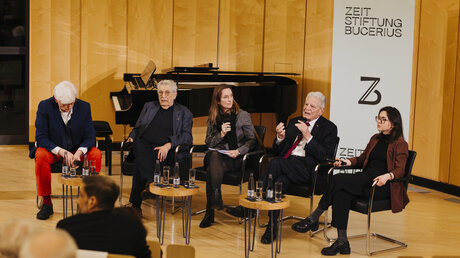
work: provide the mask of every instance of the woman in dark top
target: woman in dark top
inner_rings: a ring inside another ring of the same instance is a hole
[[[256,143],[256,138],[253,125],[249,113],[239,108],[233,97],[233,93],[230,85],[219,85],[214,90],[207,125],[207,130],[205,142],[210,151],[206,155],[204,161],[207,172],[206,192],[207,200],[206,213],[200,224],[201,228],[209,227],[214,221],[214,208],[221,209],[223,206],[221,192],[221,184],[225,173],[236,170],[241,169],[241,157],[253,148]]]
[[[323,195],[315,211],[305,219],[293,225],[292,229],[298,232],[304,233],[318,228],[318,220],[321,214],[332,205],[332,226],[336,227],[338,232],[338,239],[329,247],[323,248],[321,252],[323,255],[350,254],[350,248],[346,232],[350,207],[352,199],[359,197],[369,197],[370,190],[374,181],[377,185],[374,195],[374,199],[378,200],[390,198],[393,212],[398,212],[402,210],[408,202],[407,194],[403,189],[404,186],[402,182],[392,182],[393,179],[403,177],[406,162],[408,155],[408,143],[403,139],[402,122],[400,113],[396,108],[387,106],[381,109],[378,116],[376,117],[377,127],[380,133],[371,137],[370,141],[363,152],[360,156],[335,162],[333,166],[342,166],[342,161],[344,166],[352,166],[364,169],[362,173],[350,174],[338,174],[334,176],[326,191]]]

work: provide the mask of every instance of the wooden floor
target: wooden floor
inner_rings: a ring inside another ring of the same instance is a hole
[[[381,212],[372,216],[372,230],[387,236],[408,243],[408,248],[376,255],[378,257],[431,257],[460,256],[460,204],[445,199],[451,198],[460,202],[460,198],[412,185],[408,195],[411,201],[403,212],[396,214],[389,212]],[[36,189],[33,160],[28,158],[28,151],[26,146],[0,146],[0,222],[13,217],[23,218],[32,220],[44,227],[53,228],[62,217],[62,199],[53,199],[55,214],[48,221],[38,221],[35,217],[37,210],[35,203]],[[236,220],[222,212],[216,212],[216,222],[212,227],[205,229],[198,228],[203,215],[192,216],[191,233],[191,245],[195,247],[197,257],[244,257],[244,236],[243,225],[238,224]],[[321,234],[311,238],[305,234],[300,234],[292,231],[290,227],[296,221],[290,220],[283,224],[282,248],[280,257],[319,257],[321,249],[327,245]],[[171,215],[169,205],[166,217],[164,252],[168,243],[185,244],[182,237],[181,214]],[[157,240],[155,234],[155,217],[154,210],[155,204],[151,199],[143,204],[144,223],[148,231],[148,240]],[[348,230],[349,235],[364,233],[366,220],[364,215],[351,212]],[[307,199],[292,197],[291,202],[291,207],[285,211],[285,215],[294,215],[305,216],[309,211],[307,207]],[[265,230],[257,227],[255,249],[249,257],[270,257],[270,245],[264,245],[260,243],[260,238]],[[224,204],[237,204],[238,188],[230,186],[223,186]],[[205,187],[203,182],[199,182],[200,192],[197,196],[193,198],[192,210],[196,211],[205,207]],[[352,257],[365,257],[365,242],[361,240],[351,240]],[[127,204],[131,185],[131,177],[124,177],[123,202]],[[118,183],[120,170],[118,153],[114,152],[113,179]],[[57,174],[53,174],[53,194],[61,194],[61,186],[57,184]],[[262,217],[263,222],[267,220],[266,212]]]

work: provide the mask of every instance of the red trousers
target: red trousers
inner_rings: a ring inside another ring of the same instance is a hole
[[[54,154],[48,151],[44,148],[38,147],[35,154],[35,171],[37,186],[37,196],[47,196],[51,195],[51,170],[50,165],[57,162],[61,161],[63,157]],[[96,160],[96,171],[100,173],[101,167],[101,163],[102,155],[100,150],[94,147],[93,147],[87,152],[88,160]],[[82,154],[82,160],[84,157]]]

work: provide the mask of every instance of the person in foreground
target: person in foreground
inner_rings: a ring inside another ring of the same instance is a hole
[[[200,224],[201,228],[209,227],[214,221],[214,209],[222,209],[223,207],[221,188],[221,184],[225,173],[240,169],[242,164],[241,157],[251,150],[255,146],[257,141],[254,128],[249,113],[239,108],[238,103],[234,100],[232,90],[230,85],[219,85],[214,90],[207,125],[207,131],[205,141],[207,147],[211,149],[206,155],[204,161],[207,171],[206,192],[207,202],[205,215]]]
[[[95,131],[91,115],[90,104],[77,98],[77,92],[75,87],[70,81],[63,81],[56,85],[53,91],[54,96],[39,103],[35,121],[36,133],[35,139],[37,146],[35,153],[31,152],[30,157],[35,159],[35,171],[37,183],[37,195],[43,197],[43,204],[40,210],[37,214],[37,219],[46,220],[53,214],[53,205],[50,197],[51,193],[51,170],[50,165],[63,160],[69,166],[76,166],[75,161],[83,161],[85,153],[88,155],[88,160],[96,160],[96,171],[100,172],[102,154],[95,146]]]
[[[73,258],[77,257],[77,246],[75,242],[72,238],[66,231],[59,229],[55,229],[41,232],[29,238],[22,246],[19,252],[19,258]]]
[[[134,210],[126,207],[114,209],[114,205],[119,195],[120,190],[118,185],[109,177],[96,175],[83,178],[84,186],[81,188],[78,200],[79,214],[69,217],[58,222],[57,227],[66,230],[75,240],[79,249],[103,251],[115,254],[119,254],[132,255],[138,257],[150,257],[151,253],[146,242],[146,237],[147,233],[140,219]]]
[[[273,144],[273,149],[276,156],[269,164],[264,175],[264,188],[267,187],[269,174],[273,176],[273,183],[280,181],[283,189],[287,189],[291,183],[302,184],[311,184],[313,179],[314,167],[319,163],[327,159],[333,158],[334,152],[337,142],[337,128],[335,124],[322,116],[326,102],[325,96],[319,92],[310,92],[307,96],[304,104],[302,117],[296,117],[290,120],[286,129],[283,123],[279,123],[276,128],[277,136]],[[261,239],[262,243],[267,244],[271,243],[271,222],[267,228]],[[273,211],[273,239],[276,239],[278,223],[279,211]],[[317,181],[326,181],[325,176]]]
[[[387,106],[381,109],[376,119],[379,133],[372,136],[361,156],[334,162],[334,166],[340,166],[344,163],[345,166],[350,166],[362,168],[364,172],[353,174],[338,174],[333,176],[332,181],[323,195],[316,209],[306,219],[292,225],[292,229],[298,232],[304,233],[318,228],[318,220],[321,214],[332,205],[332,226],[337,228],[338,236],[337,240],[329,247],[323,248],[321,252],[324,255],[349,254],[351,250],[347,237],[347,226],[350,207],[352,199],[359,197],[368,197],[373,183],[376,182],[377,186],[374,196],[375,201],[390,198],[392,211],[396,213],[401,211],[409,201],[407,194],[404,188],[403,182],[392,182],[393,179],[397,179],[404,176],[406,161],[408,157],[408,145],[403,136],[402,121],[400,113],[396,108]]]
[[[186,144],[191,145],[193,141],[192,134],[193,116],[187,107],[173,102],[177,96],[177,86],[175,82],[171,80],[161,80],[157,86],[157,90],[159,102],[155,101],[145,103],[141,113],[133,129],[130,134],[127,142],[134,142],[134,153],[135,153],[133,178],[130,199],[131,206],[142,216],[141,208],[142,200],[141,193],[149,193],[145,189],[153,180],[156,160],[160,161],[162,165],[174,166],[174,148],[178,145]],[[185,157],[179,152],[178,163]]]

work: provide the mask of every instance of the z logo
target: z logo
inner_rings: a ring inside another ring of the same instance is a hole
[[[380,103],[381,99],[381,94],[378,90],[374,90],[380,80],[380,78],[376,77],[366,77],[362,76],[361,79],[361,81],[373,81],[371,85],[360,99],[359,98],[358,104],[376,105]],[[377,95],[377,99],[375,100],[370,100],[372,101],[367,100],[368,96],[372,93],[372,91]]]

